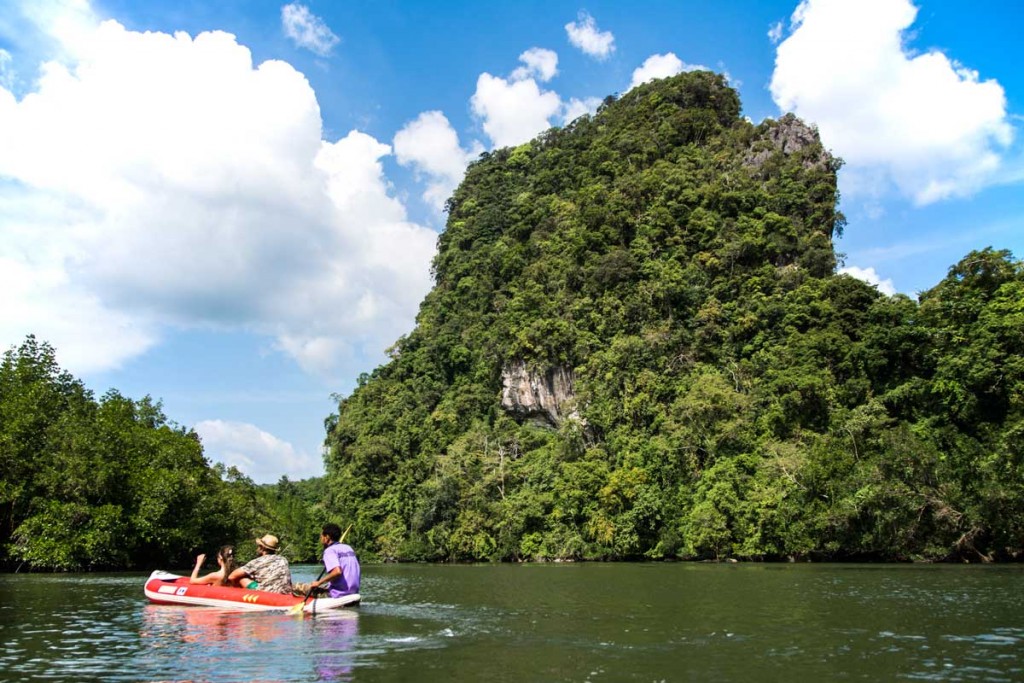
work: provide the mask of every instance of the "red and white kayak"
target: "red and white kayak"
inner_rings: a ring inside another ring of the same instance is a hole
[[[157,570],[153,572],[146,581],[144,591],[147,598],[153,603],[207,606],[225,609],[258,610],[280,610],[293,609],[304,601],[302,597],[257,590],[211,585],[191,585],[187,577]],[[319,597],[306,600],[302,612],[322,611],[357,605],[361,599],[358,593],[336,598]]]

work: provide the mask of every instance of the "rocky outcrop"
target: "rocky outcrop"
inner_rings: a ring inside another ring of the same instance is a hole
[[[758,172],[772,156],[779,152],[787,156],[801,155],[803,168],[826,168],[832,161],[832,157],[821,145],[817,130],[809,126],[792,114],[787,114],[777,121],[768,121],[763,124],[763,132],[751,145],[744,157],[743,165]]]
[[[523,361],[517,361],[505,366],[502,371],[502,408],[521,419],[528,419],[537,423],[557,428],[567,419],[580,419],[575,407],[574,377],[571,370],[561,367],[549,369],[545,372],[531,371]]]

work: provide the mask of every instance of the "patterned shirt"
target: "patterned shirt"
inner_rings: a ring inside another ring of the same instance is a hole
[[[292,583],[289,564],[285,557],[275,554],[259,555],[241,568],[259,584],[258,590],[286,594],[292,594]]]
[[[330,583],[325,586],[328,590],[329,597],[339,597],[359,592],[361,569],[353,549],[348,545],[340,543],[334,543],[324,550],[323,559],[326,571],[329,572],[336,567],[340,567],[342,571],[340,575],[332,579]]]

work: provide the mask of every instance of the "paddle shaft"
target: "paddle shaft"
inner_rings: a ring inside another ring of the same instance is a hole
[[[326,565],[321,571],[316,580],[310,583],[310,587],[303,598],[302,602],[298,603],[290,609],[290,612],[298,614],[302,612],[306,602],[310,597],[314,590],[313,583],[320,580],[326,571]]]

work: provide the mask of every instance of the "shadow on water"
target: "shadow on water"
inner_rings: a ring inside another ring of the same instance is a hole
[[[710,565],[636,564],[458,566],[409,565],[364,567],[363,606],[355,609],[299,616],[148,604],[142,594],[144,575],[0,575],[0,681],[102,681],[534,681],[875,679],[1024,681],[1024,571],[1019,567],[956,567],[869,565]],[[317,568],[295,567],[296,580],[314,578]]]

